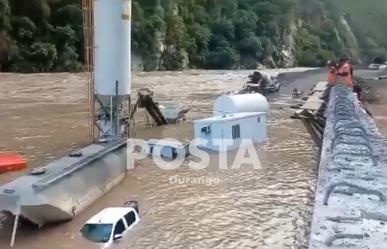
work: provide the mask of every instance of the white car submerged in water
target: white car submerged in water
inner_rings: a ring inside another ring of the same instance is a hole
[[[141,221],[138,212],[137,203],[135,206],[111,207],[104,209],[94,216],[87,221],[82,228],[81,233],[83,237],[90,241],[95,243],[100,244],[105,248],[111,246],[114,242],[123,238],[128,232],[128,231]]]

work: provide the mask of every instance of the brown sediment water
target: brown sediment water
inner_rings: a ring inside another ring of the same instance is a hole
[[[202,170],[191,170],[185,163],[177,169],[168,171],[161,169],[150,159],[141,160],[122,183],[70,222],[46,226],[39,230],[24,224],[19,228],[15,248],[100,248],[82,239],[79,230],[85,221],[104,207],[121,205],[125,200],[139,200],[142,221],[122,240],[114,244],[111,248],[258,248],[263,249],[306,248],[313,201],[317,167],[318,151],[300,122],[289,118],[294,111],[286,107],[293,86],[305,91],[322,76],[309,75],[291,85],[284,87],[281,92],[271,97],[272,104],[268,119],[268,141],[256,146],[262,166],[257,170],[248,165],[237,169],[220,170],[217,153],[212,153],[210,166]],[[72,148],[88,143],[88,118],[86,94],[86,75],[63,73],[59,74],[36,74],[30,75],[0,74],[0,150],[13,150],[22,153],[34,167],[66,153]],[[169,72],[139,73],[134,76],[133,96],[138,88],[147,87],[154,90],[157,102],[172,101],[184,108],[192,108],[187,117],[187,122],[179,125],[145,129],[140,121],[136,126],[136,136],[140,138],[156,138],[169,137],[187,141],[192,138],[192,123],[194,119],[211,116],[213,99],[222,92],[240,89],[249,71],[189,71],[185,72]],[[0,220],[0,248],[8,248],[12,223],[3,216]],[[0,183],[15,178],[19,173],[0,174]],[[201,183],[183,182],[183,179],[203,179],[202,176],[213,181]],[[181,179],[176,183],[172,179]]]
[[[375,96],[373,101],[369,103],[367,103],[367,105],[372,114],[376,124],[382,134],[387,135],[387,80],[369,80],[368,79],[367,84],[371,89]]]

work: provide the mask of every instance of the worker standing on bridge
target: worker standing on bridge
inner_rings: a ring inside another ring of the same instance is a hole
[[[337,66],[335,61],[328,61],[326,65],[328,69],[328,86],[324,92],[322,97],[320,98],[327,101],[329,98],[331,90],[331,88],[335,86],[337,82]]]
[[[327,65],[328,69],[328,81],[331,86],[335,86],[337,82],[337,71],[338,73],[336,62],[332,61],[328,61]]]
[[[348,62],[346,58],[341,58],[339,61],[339,67],[338,71],[337,76],[339,76],[339,80],[341,78],[348,87],[353,88],[353,84],[351,72],[351,66]]]

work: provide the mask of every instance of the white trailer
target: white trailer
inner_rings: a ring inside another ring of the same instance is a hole
[[[258,93],[252,94],[242,94],[226,95],[222,95],[215,100],[213,111],[214,115],[215,116],[232,113],[242,113],[263,112],[267,112],[269,109],[269,105],[266,98],[262,95]]]
[[[254,112],[252,113],[244,113],[226,114],[198,120],[194,120],[194,135],[196,139],[202,139],[206,141],[206,145],[198,146],[207,149],[217,151],[228,151],[237,149],[241,144],[243,139],[248,139],[254,143],[263,141],[267,138],[266,119],[266,112]]]

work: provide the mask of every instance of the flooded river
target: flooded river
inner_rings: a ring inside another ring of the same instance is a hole
[[[294,111],[286,107],[293,87],[306,90],[316,81],[322,79],[325,75],[307,73],[292,84],[285,85],[278,94],[271,97],[271,108],[268,118],[268,141],[256,146],[262,166],[259,170],[248,166],[235,170],[219,170],[218,154],[211,154],[211,166],[202,170],[192,170],[187,167],[187,163],[175,170],[169,171],[160,169],[149,159],[142,160],[122,183],[72,221],[62,224],[48,226],[38,230],[24,224],[18,231],[15,248],[41,249],[62,248],[99,248],[81,238],[79,230],[85,221],[104,207],[120,205],[127,200],[139,200],[142,222],[112,248],[254,248],[265,249],[306,248],[312,208],[317,170],[318,151],[300,121],[288,118]],[[25,155],[33,167],[64,154],[70,149],[89,142],[87,101],[86,96],[86,78],[84,74],[64,74],[25,75],[0,74],[0,150],[16,150]],[[212,115],[212,100],[222,92],[240,89],[249,71],[190,71],[181,73],[175,72],[138,73],[134,78],[133,94],[142,86],[153,89],[158,102],[172,101],[185,108],[192,108],[187,117],[187,122],[179,125],[145,129],[140,122],[136,127],[136,136],[142,138],[154,138],[169,137],[187,141],[192,138],[192,120]],[[8,248],[11,231],[11,223],[0,217],[0,248]],[[170,180],[174,178],[185,179],[206,177],[213,180],[212,184],[175,183]],[[0,175],[1,184],[15,177],[18,173]],[[284,77],[284,81],[294,81],[295,76]]]

